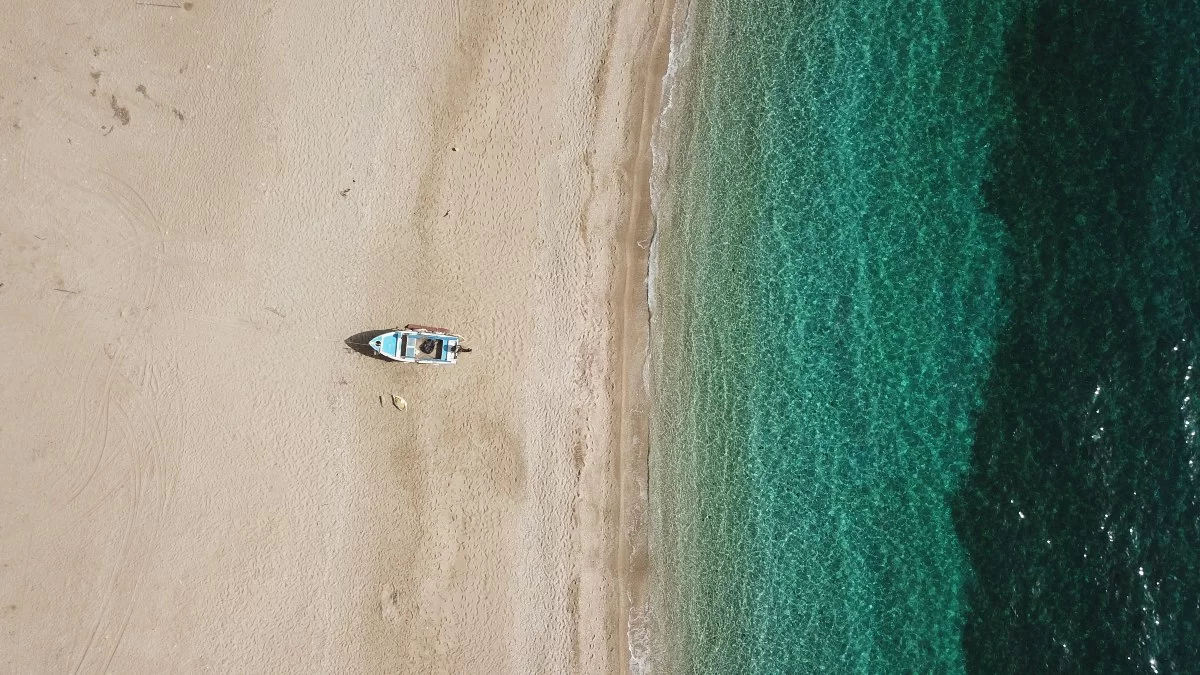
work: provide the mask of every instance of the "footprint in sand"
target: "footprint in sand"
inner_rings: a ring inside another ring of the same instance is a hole
[[[391,623],[399,622],[401,613],[399,605],[399,596],[398,592],[392,584],[386,584],[383,589],[380,596],[380,608],[382,617]]]

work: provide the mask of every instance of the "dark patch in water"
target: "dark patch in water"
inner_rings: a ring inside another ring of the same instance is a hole
[[[974,570],[963,643],[970,672],[1181,672],[1200,662],[1200,507],[1197,503],[1196,380],[1192,367],[1200,356],[1200,239],[1194,223],[1200,214],[1196,177],[1200,175],[1199,16],[1193,3],[1147,4],[1043,1],[1020,17],[1009,33],[1002,85],[1011,89],[1012,116],[993,141],[993,177],[985,190],[988,208],[1005,222],[1011,239],[1009,274],[1001,290],[1011,317],[1001,334],[977,427],[971,470],[954,503],[955,525]]]

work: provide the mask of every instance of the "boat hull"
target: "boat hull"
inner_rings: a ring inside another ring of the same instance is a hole
[[[457,352],[460,341],[460,336],[442,332],[435,332],[421,327],[387,332],[371,339],[369,345],[376,353],[385,358],[399,362],[435,365],[454,365],[457,361]]]

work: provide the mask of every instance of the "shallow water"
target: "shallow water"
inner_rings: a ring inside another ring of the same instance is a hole
[[[1199,295],[1196,228],[1197,111],[1197,10],[1187,7],[1013,2],[711,2],[693,7],[681,88],[667,132],[671,162],[659,201],[654,330],[653,527],[658,654],[664,670],[686,672],[851,670],[862,672],[1126,668],[1184,668],[1194,654],[1185,641],[1198,619],[1193,378]]]

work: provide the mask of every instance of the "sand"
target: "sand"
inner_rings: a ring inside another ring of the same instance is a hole
[[[616,672],[630,667],[630,609],[637,624],[644,596],[644,389],[647,132],[654,115],[665,36],[663,2],[335,2],[241,3],[214,0],[80,3],[9,0],[0,9],[0,475],[0,672]],[[346,339],[408,322],[451,326],[476,350],[450,369],[389,363],[361,354]]]

